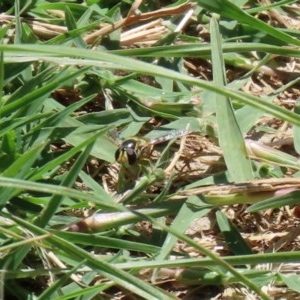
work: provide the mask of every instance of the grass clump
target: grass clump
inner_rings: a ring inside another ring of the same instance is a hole
[[[299,143],[298,85],[299,35],[297,31],[299,5],[294,1],[283,0],[258,6],[246,1],[179,1],[172,3],[129,1],[119,2],[99,1],[53,2],[37,0],[29,3],[22,1],[1,1],[0,88],[0,207],[1,299],[101,299],[105,298],[172,299],[251,298],[294,297],[299,291],[298,263],[300,255],[298,243]],[[130,137],[143,137],[143,150],[124,148],[121,154],[134,160],[125,166],[116,162],[115,152],[120,147],[119,136],[123,141]],[[163,136],[169,138],[158,144]]]

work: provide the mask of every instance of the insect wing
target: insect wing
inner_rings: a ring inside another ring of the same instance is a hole
[[[190,133],[190,131],[186,129],[184,130],[174,130],[167,134],[163,136],[159,137],[153,139],[148,142],[149,145],[154,145],[168,141],[174,138],[178,138],[188,134]]]

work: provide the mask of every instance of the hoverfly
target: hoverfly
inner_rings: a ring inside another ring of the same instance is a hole
[[[148,157],[146,156],[150,154],[154,145],[162,143],[170,140],[174,138],[178,138],[189,133],[189,130],[174,130],[168,134],[163,136],[152,139],[133,137],[128,138],[123,141],[120,146],[115,153],[115,158],[118,163],[124,167],[128,168],[136,164],[142,162],[140,161]]]
[[[115,159],[121,166],[119,175],[118,188],[117,187],[118,192],[122,192],[127,189],[132,187],[134,183],[140,176],[143,170],[147,172],[151,171],[152,166],[150,161],[150,157],[153,150],[153,146],[170,140],[174,138],[178,138],[189,133],[187,129],[185,130],[174,130],[166,135],[152,139],[133,137],[128,138],[123,141],[120,146],[115,153]]]

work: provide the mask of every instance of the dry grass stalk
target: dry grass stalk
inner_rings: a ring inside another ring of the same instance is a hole
[[[186,2],[182,4],[175,7],[165,8],[154,11],[141,14],[134,14],[135,10],[131,9],[126,18],[123,19],[113,24],[108,24],[102,28],[86,36],[84,39],[86,43],[90,44],[94,43],[95,40],[104,35],[106,35],[119,28],[123,28],[133,24],[150,20],[156,18],[184,14],[194,6],[188,1]],[[133,4],[133,5],[137,10],[137,5]]]
[[[188,1],[175,7],[165,8],[150,12],[140,14],[136,13],[142,1],[135,1],[126,17],[112,24],[101,24],[100,29],[83,37],[84,41],[88,44],[92,44],[100,38],[120,28],[125,28],[131,25],[155,19],[155,20],[134,28],[122,33],[121,38],[121,45],[128,47],[135,43],[138,45],[151,45],[159,40],[164,36],[169,33],[169,31],[161,18],[176,15],[184,14],[187,12],[191,12],[192,4]],[[22,21],[26,22],[32,29],[35,34],[40,38],[47,40],[62,34],[68,33],[68,30],[66,26],[55,25],[42,22],[35,20],[28,20],[22,17]],[[9,24],[15,21],[15,17],[4,14],[0,14],[0,24]]]

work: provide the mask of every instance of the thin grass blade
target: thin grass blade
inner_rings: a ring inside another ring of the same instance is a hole
[[[212,1],[208,0],[197,0],[198,4],[204,8],[209,10],[222,16],[227,18],[236,20],[242,24],[246,24],[260,32],[261,31],[266,33],[285,43],[300,46],[300,41],[295,38],[276,28],[271,26],[260,20],[254,17],[253,17],[230,1],[226,0],[216,0]]]
[[[230,100],[226,96],[217,94],[215,98],[216,111],[219,136],[219,141],[230,176],[231,179],[236,182],[244,182],[253,179],[253,174],[251,162],[248,157],[243,137],[240,130],[237,122],[234,113]],[[217,21],[213,17],[211,20],[211,35],[212,55],[213,73],[214,83],[220,87],[226,85],[225,78],[225,70],[222,52],[221,41],[222,39],[219,32]]]
[[[175,298],[166,292],[154,287],[150,284],[132,275],[128,272],[124,272],[124,271],[117,268],[112,264],[96,258],[88,252],[70,242],[53,235],[47,239],[52,246],[56,247],[71,257],[79,262],[86,260],[86,265],[90,268],[94,270],[98,270],[104,276],[113,281],[117,284],[125,288],[135,294],[147,299],[163,299],[174,300]],[[38,235],[42,235],[48,232],[26,221],[16,217],[12,217],[17,223],[26,228],[32,232]]]
[[[237,229],[227,217],[223,212],[219,211],[216,214],[216,219],[220,229],[230,249],[237,255],[241,255],[252,254],[251,248],[249,246],[244,240],[241,235]]]

